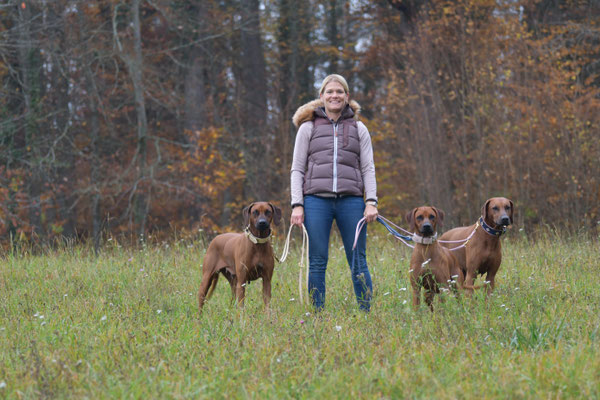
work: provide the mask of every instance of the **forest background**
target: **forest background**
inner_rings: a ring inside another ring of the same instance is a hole
[[[97,249],[111,235],[164,237],[241,228],[241,209],[253,200],[270,200],[283,208],[286,222],[289,215],[289,179],[295,132],[290,118],[299,106],[317,97],[317,86],[328,73],[340,73],[348,79],[352,97],[363,106],[361,118],[369,128],[374,146],[381,214],[399,222],[406,211],[426,202],[447,211],[447,226],[474,222],[485,199],[497,195],[511,198],[517,207],[516,224],[525,228],[547,225],[597,234],[600,224],[600,2],[596,0],[214,0],[180,1],[168,0],[94,1],[56,0],[4,1],[0,6],[0,240],[5,247],[16,241],[49,243],[58,238],[92,241]]]

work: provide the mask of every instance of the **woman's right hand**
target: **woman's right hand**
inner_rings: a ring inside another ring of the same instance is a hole
[[[304,216],[304,210],[303,206],[297,206],[292,209],[292,212],[290,220],[290,221],[292,225],[296,225],[300,226],[303,224]]]

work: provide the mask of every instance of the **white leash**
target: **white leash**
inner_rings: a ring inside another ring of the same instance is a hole
[[[304,268],[305,272],[305,284],[308,291],[308,278],[309,256],[309,251],[308,246],[309,240],[307,231],[303,223],[302,226],[303,235],[302,240],[302,244],[300,256],[299,273],[298,283],[299,287],[299,292],[300,302],[304,304],[304,299],[302,285],[302,272]],[[296,225],[292,224],[289,229],[285,243],[282,255],[278,260],[281,264],[284,262],[289,254],[289,246],[291,235],[292,229]]]
[[[479,226],[479,222],[478,220],[475,226],[475,227],[469,236],[465,239],[458,240],[452,241],[445,241],[439,240],[440,243],[462,243],[462,244],[456,247],[450,249],[448,250],[452,251],[465,247],[471,238],[472,238],[476,231]]]

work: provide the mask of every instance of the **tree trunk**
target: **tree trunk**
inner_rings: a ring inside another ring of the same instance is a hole
[[[195,135],[208,126],[207,99],[205,76],[206,63],[205,58],[205,52],[198,44],[194,44],[190,49],[185,72],[184,93],[184,132],[182,136],[183,143],[189,143],[189,134]],[[205,5],[200,0],[195,7],[191,7],[197,19],[198,24],[193,31],[198,31],[200,35],[204,34],[207,15]],[[189,218],[190,227],[199,220],[202,213],[203,206],[202,201],[196,201],[194,206],[189,211]],[[203,176],[204,168],[200,167],[197,173]],[[199,35],[191,35],[191,39],[197,39]],[[190,148],[189,152],[193,153],[195,149]]]
[[[289,201],[289,175],[296,132],[291,120],[293,114],[297,108],[316,97],[310,67],[315,61],[310,41],[311,19],[307,9],[309,5],[305,2],[298,2],[291,0],[279,0],[279,16],[277,36],[277,43],[279,43],[278,102],[277,124],[279,133],[275,137],[275,150],[278,155],[277,171],[280,171],[275,182],[277,187],[286,188],[279,199],[285,203]]]
[[[245,136],[244,145],[244,160],[246,173],[245,192],[246,198],[256,200],[265,199],[270,189],[266,184],[269,180],[269,149],[272,143],[268,138],[268,132],[266,124],[267,118],[267,88],[265,72],[265,61],[262,46],[259,13],[259,0],[242,0],[242,24],[240,33],[241,57],[241,79],[239,83],[241,88],[241,118],[239,122]]]
[[[339,58],[338,53],[341,39],[338,33],[338,19],[341,13],[338,4],[338,0],[329,0],[329,5],[327,17],[327,37],[329,44],[332,49],[328,58],[329,63],[327,68],[328,74],[340,73],[339,68]]]
[[[207,100],[206,95],[204,75],[205,63],[203,52],[199,45],[194,44],[190,49],[189,58],[184,85],[185,112],[184,121],[184,130],[191,132],[201,131],[206,125],[207,118],[206,111],[206,104]],[[197,5],[196,13],[199,24],[194,30],[198,30],[201,35],[204,31],[204,26],[206,17],[206,10],[201,0]]]
[[[133,185],[133,205],[133,213],[134,221],[138,234],[143,235],[146,229],[147,214],[149,207],[149,196],[147,192],[148,183],[149,178],[147,160],[147,145],[148,127],[144,91],[145,90],[142,73],[143,65],[141,34],[140,9],[140,4],[141,0],[133,0],[130,11],[131,13],[131,27],[133,31],[132,54],[130,55],[126,53],[121,49],[120,56],[126,63],[133,86],[137,125],[137,143],[135,155],[136,159],[136,181]],[[116,30],[113,34],[117,35]]]
[[[39,163],[40,156],[37,144],[38,128],[36,120],[36,114],[39,106],[41,89],[40,76],[41,61],[39,51],[35,46],[35,40],[31,32],[31,7],[19,7],[17,22],[19,39],[18,52],[18,57],[21,70],[20,74],[24,108],[23,113],[25,123],[24,128],[26,158],[29,165],[30,177],[27,186],[29,201],[29,221],[32,231],[32,237],[39,237],[43,234],[42,229],[42,213],[40,196],[43,183],[43,176]]]

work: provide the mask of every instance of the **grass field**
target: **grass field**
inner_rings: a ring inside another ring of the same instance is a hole
[[[379,229],[369,228],[368,258],[374,282],[373,310],[368,314],[358,312],[339,238],[333,237],[328,271],[326,310],[317,316],[298,300],[299,236],[292,246],[292,253],[285,264],[276,264],[271,312],[266,314],[262,305],[260,281],[248,286],[245,310],[230,305],[230,288],[223,278],[199,319],[196,298],[204,249],[201,245],[184,242],[150,245],[134,251],[112,244],[98,257],[82,246],[36,255],[5,255],[0,262],[0,398],[427,398],[450,399],[490,398],[511,399],[600,398],[600,250],[598,242],[547,234],[533,242],[514,230],[504,240],[504,260],[498,276],[496,293],[486,299],[478,293],[473,298],[436,303],[436,312],[412,310],[408,282],[409,251]],[[275,242],[276,252],[281,253],[282,242]]]

